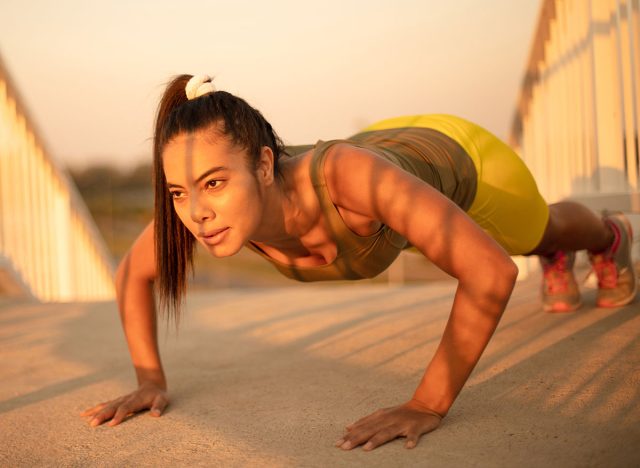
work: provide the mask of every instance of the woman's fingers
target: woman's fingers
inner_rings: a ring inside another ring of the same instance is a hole
[[[119,403],[124,400],[124,396],[113,400],[101,403],[84,411],[81,416],[85,417],[89,417],[93,416],[94,417],[104,410],[108,411],[110,407],[118,406]]]
[[[148,408],[151,406],[147,395],[142,394],[138,392],[134,392],[118,407],[112,419],[108,424],[110,426],[115,426],[121,422],[130,414],[135,413]]]
[[[157,395],[154,400],[151,407],[150,414],[152,416],[159,417],[162,413],[168,404],[168,399],[163,395]]]
[[[336,445],[347,450],[358,446],[364,443],[363,450],[371,450],[398,437],[407,435],[408,442],[407,448],[413,448],[417,442],[419,435],[414,435],[414,431],[409,431],[405,427],[389,421],[383,421],[379,424],[373,424],[353,429],[340,440]],[[412,435],[412,439],[407,434],[410,432]],[[409,447],[412,443],[413,447]]]
[[[413,408],[411,405],[406,404],[395,407],[377,411],[346,427],[347,433],[340,440],[336,442],[336,446],[346,449],[353,448],[364,443],[364,450],[371,450],[398,437],[407,437],[405,448],[414,448],[422,434],[432,431],[439,426],[441,418],[430,412]]]
[[[82,417],[92,416],[100,410],[106,405],[106,403],[102,403],[100,404],[95,406],[84,410],[80,415]]]
[[[350,449],[360,444],[355,441],[361,439],[363,435],[367,434],[371,435],[375,433],[376,428],[380,426],[380,421],[382,421],[387,410],[388,409],[379,409],[373,413],[360,419],[357,421],[346,426],[345,429],[347,432],[335,445],[342,448]]]
[[[131,414],[149,408],[151,416],[160,416],[168,404],[169,400],[166,391],[156,388],[141,387],[136,391],[109,402],[99,404],[92,408],[85,410],[81,415],[90,417],[90,425],[94,427],[99,425],[109,420],[108,426],[114,426],[119,424],[123,421]]]
[[[368,426],[364,426],[357,429],[353,430],[344,436],[341,440],[336,443],[336,445],[343,449],[348,450],[353,448],[367,441],[372,437],[379,431],[379,427],[375,425]]]
[[[371,437],[370,437],[362,449],[366,450],[371,450],[402,435],[402,430],[395,426],[391,426],[377,432]]]
[[[133,403],[129,401],[122,404],[117,408],[113,417],[109,422],[107,426],[114,426],[118,424],[124,420],[128,414],[136,411],[132,404]]]
[[[98,412],[92,418],[89,423],[93,428],[101,424],[106,420],[111,419],[116,410],[113,405],[108,405]]]
[[[417,444],[420,437],[420,433],[414,432],[407,435],[407,440],[405,444],[405,448],[409,449],[413,449]]]

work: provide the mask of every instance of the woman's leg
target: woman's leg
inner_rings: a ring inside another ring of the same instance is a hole
[[[528,255],[539,255],[543,273],[543,278],[541,291],[543,310],[547,312],[568,312],[573,311],[580,307],[581,303],[580,291],[573,272],[575,257],[575,251],[586,249],[596,251],[604,250],[613,242],[613,233],[604,222],[585,206],[574,202],[560,202],[549,206],[549,217],[541,241]]]
[[[588,250],[592,252],[600,252],[605,250],[614,242],[614,233],[606,223],[589,209],[583,205],[575,202],[561,202],[549,205],[549,219],[541,241],[536,248],[526,255],[552,256],[558,251],[569,251]]]
[[[597,305],[603,307],[618,307],[629,303],[635,298],[637,287],[635,273],[631,258],[632,231],[628,220],[620,213],[608,214],[600,218],[583,205],[573,202],[561,202],[549,206],[549,219],[542,240],[528,255],[539,255],[543,269],[543,282],[542,293],[544,310],[552,312],[564,312],[574,310],[580,305],[580,295],[572,270],[576,250],[588,250],[590,260],[598,278],[598,289]]]

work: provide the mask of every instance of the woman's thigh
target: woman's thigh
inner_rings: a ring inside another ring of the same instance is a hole
[[[477,147],[479,163],[477,194],[467,213],[512,255],[529,253],[538,245],[544,234],[549,218],[549,209],[547,203],[539,192],[535,180],[523,161],[508,145],[484,129],[477,127],[474,131],[473,141]]]
[[[423,127],[440,131],[458,142],[472,159],[475,165],[478,179],[476,196],[467,214],[512,255],[529,253],[538,245],[543,236],[549,217],[548,205],[539,192],[533,176],[519,156],[505,143],[485,129],[467,120],[454,116],[443,114],[428,114],[398,117],[378,122],[362,130],[367,131],[404,127]]]

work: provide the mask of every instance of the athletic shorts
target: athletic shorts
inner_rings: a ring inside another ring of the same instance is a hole
[[[476,169],[478,179],[476,195],[472,204],[467,211],[468,215],[512,255],[526,254],[532,251],[541,241],[549,218],[548,205],[539,192],[533,176],[519,156],[505,143],[488,131],[477,125],[458,117],[447,115],[418,115],[393,118],[378,122],[362,130],[367,131],[381,130],[393,128],[416,127],[430,128],[439,131],[458,142],[472,159]]]

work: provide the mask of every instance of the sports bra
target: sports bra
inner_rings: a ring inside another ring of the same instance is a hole
[[[283,263],[273,258],[252,242],[247,243],[247,247],[259,254],[270,262],[285,276],[300,281],[353,280],[374,277],[384,271],[404,249],[411,247],[407,240],[384,224],[374,233],[368,236],[361,236],[348,229],[328,193],[324,172],[324,163],[328,148],[337,143],[346,143],[372,151],[420,178],[434,187],[466,211],[471,205],[475,196],[477,184],[477,174],[472,159],[456,141],[440,132],[429,128],[410,127],[364,132],[342,140],[320,141],[314,146],[310,169],[311,180],[330,233],[337,246],[337,256],[332,262],[317,266],[296,266]]]

